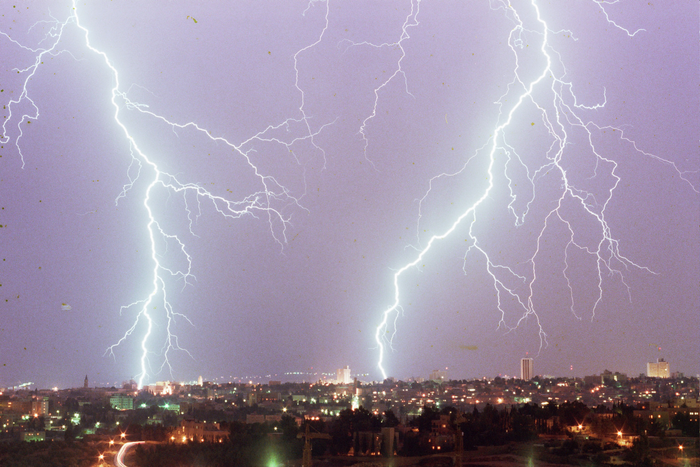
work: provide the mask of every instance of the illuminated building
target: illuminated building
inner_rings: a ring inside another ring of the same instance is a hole
[[[596,385],[621,385],[627,382],[628,378],[626,374],[621,373],[617,372],[612,372],[606,369],[604,372],[599,375],[592,375],[584,377],[584,383],[586,384],[595,386]]]
[[[39,397],[31,401],[31,411],[33,415],[38,416],[49,415],[49,397]]]
[[[669,363],[662,358],[661,358],[656,362],[647,362],[647,377],[669,378],[670,374]]]
[[[447,378],[447,371],[443,370],[434,370],[430,373],[429,380],[431,380],[437,382],[442,382],[446,380]]]
[[[347,367],[339,369],[337,371],[337,384],[348,384],[352,383],[352,379],[350,374],[350,370],[349,366],[345,366]]]
[[[617,372],[611,372],[606,369],[601,375],[601,384],[612,384],[621,383],[627,381],[627,375]]]
[[[20,433],[20,439],[27,442],[36,441],[45,441],[46,437],[46,431],[25,431]]]
[[[152,392],[157,395],[172,395],[173,391],[172,386],[170,381],[162,381],[160,382],[156,382],[155,388],[156,389]]]
[[[531,358],[522,358],[521,360],[520,371],[522,380],[531,380],[534,375],[534,360]]]
[[[118,394],[110,397],[110,404],[114,409],[122,411],[123,410],[133,410],[133,401],[134,401],[133,397],[127,396],[122,394]]]
[[[212,442],[222,442],[228,438],[229,432],[226,430],[221,430],[219,423],[206,422],[190,420],[182,420],[179,432],[180,437],[183,441]]]
[[[135,391],[139,388],[137,384],[133,379],[129,381],[124,381],[122,384],[122,389],[126,389],[131,391]]]

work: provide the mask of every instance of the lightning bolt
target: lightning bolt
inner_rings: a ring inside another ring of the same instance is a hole
[[[419,26],[418,17],[420,9],[420,0],[411,0],[411,5],[410,10],[403,22],[399,39],[393,42],[386,42],[379,44],[366,41],[360,42],[355,42],[348,39],[341,41],[339,45],[345,45],[345,50],[351,47],[367,46],[377,49],[395,49],[399,50],[400,57],[397,61],[395,69],[391,75],[373,90],[374,96],[374,100],[371,113],[362,121],[359,131],[364,143],[363,150],[366,160],[376,169],[374,162],[367,155],[367,150],[369,145],[368,130],[368,126],[372,119],[376,118],[380,97],[380,92],[399,76],[403,78],[405,92],[413,97],[408,87],[408,83],[406,74],[402,67],[402,62],[407,54],[402,43],[411,38],[407,28]]]
[[[625,288],[631,301],[631,291],[623,273],[631,269],[654,273],[650,268],[636,262],[624,255],[609,223],[607,209],[621,180],[616,160],[599,150],[596,141],[609,132],[631,147],[635,153],[668,166],[696,193],[700,192],[689,177],[692,172],[680,170],[673,162],[642,150],[618,128],[587,121],[584,115],[604,106],[607,98],[604,90],[602,103],[588,106],[578,103],[571,82],[565,80],[566,68],[548,40],[550,34],[571,31],[551,31],[542,17],[537,1],[531,0],[528,8],[524,5],[515,8],[510,2],[491,3],[492,10],[501,10],[513,23],[507,42],[514,59],[513,78],[497,103],[500,110],[497,122],[488,141],[468,158],[460,170],[453,173],[443,173],[429,179],[427,192],[419,201],[418,212],[416,257],[393,274],[394,302],[383,311],[374,335],[378,350],[377,366],[383,377],[387,377],[385,366],[386,351],[391,348],[397,329],[398,318],[402,313],[400,280],[406,272],[417,267],[440,242],[461,228],[465,229],[468,243],[462,270],[467,273],[467,258],[474,255],[482,256],[496,296],[496,309],[501,313],[498,327],[510,332],[531,317],[538,327],[540,353],[547,344],[547,335],[540,320],[534,298],[534,286],[538,279],[538,261],[544,236],[556,222],[569,233],[563,253],[565,265],[562,273],[569,291],[571,313],[580,320],[574,298],[574,285],[570,277],[570,258],[576,253],[592,259],[598,290],[590,313],[593,317],[604,296],[604,281],[609,277],[617,278]],[[437,183],[466,172],[471,164],[485,159],[487,163],[485,174],[486,184],[478,198],[468,205],[443,233],[431,236],[422,246],[419,232],[423,205]],[[535,232],[532,253],[523,264],[511,265],[499,262],[490,254],[482,236],[476,230],[481,211],[496,189],[507,189],[507,211],[517,227],[527,226]],[[550,139],[549,145],[536,154],[520,155],[510,129],[527,105],[534,108]],[[587,143],[588,157],[592,159],[592,174],[587,178],[574,172],[572,162],[581,155],[568,148],[581,138]],[[538,55],[528,62],[543,61],[538,74],[527,80],[521,62],[528,59],[528,45],[534,41],[540,42]],[[583,218],[596,226],[596,238],[590,242],[577,233],[576,224]],[[604,3],[616,3],[595,1],[609,23],[632,37],[644,29],[631,32],[613,21],[605,10]],[[507,324],[505,300],[518,310],[519,318]],[[536,193],[556,192],[550,199],[539,200]],[[544,213],[537,215],[531,211],[537,205]],[[363,131],[374,112],[363,124]]]
[[[25,76],[21,93],[17,99],[12,99],[2,108],[8,112],[7,118],[3,120],[2,133],[0,137],[0,143],[8,143],[11,139],[7,125],[13,121],[13,108],[26,102],[32,111],[23,113],[19,118],[17,124],[18,135],[14,138],[17,151],[20,157],[22,169],[25,165],[24,156],[21,149],[20,141],[24,134],[22,127],[23,123],[38,119],[40,114],[39,109],[28,93],[28,83],[35,75],[46,56],[57,56],[68,51],[62,50],[57,50],[57,46],[62,36],[64,30],[69,21],[61,22],[52,17],[54,21],[50,22],[51,26],[44,37],[44,41],[53,42],[48,48],[32,48],[21,44],[4,31],[0,31],[0,34],[16,46],[35,55],[33,64],[23,68],[13,68],[12,71]],[[30,32],[35,26],[48,21],[43,21],[33,25],[29,30]]]
[[[12,140],[8,126],[17,117],[13,116],[13,108],[27,105],[29,109],[19,116],[17,124],[18,133],[13,139],[24,168],[24,158],[20,144],[23,133],[22,124],[39,118],[39,108],[29,95],[30,82],[39,70],[46,56],[56,56],[70,51],[58,48],[65,30],[74,26],[83,37],[85,48],[100,57],[111,73],[114,81],[109,100],[113,109],[114,122],[129,145],[131,161],[127,173],[128,180],[114,201],[117,205],[139,181],[146,184],[143,205],[146,216],[145,228],[148,234],[149,256],[152,264],[150,290],[146,296],[120,308],[120,314],[131,309],[137,310],[133,323],[116,343],[108,347],[104,354],[116,358],[114,351],[135,333],[141,333],[138,383],[139,389],[149,377],[167,368],[172,376],[171,353],[178,349],[192,355],[181,345],[173,327],[178,318],[193,324],[184,314],[175,311],[168,296],[172,281],[181,281],[184,287],[196,279],[193,273],[193,261],[181,237],[169,231],[162,221],[163,215],[157,212],[152,198],[161,191],[181,197],[189,222],[189,234],[197,236],[193,229],[196,218],[201,214],[203,204],[207,204],[224,218],[235,219],[244,217],[265,218],[274,241],[282,248],[287,241],[287,230],[292,217],[285,213],[290,207],[304,209],[300,202],[302,195],[296,196],[273,176],[265,174],[257,167],[250,155],[254,144],[281,145],[301,164],[295,148],[305,140],[325,159],[325,152],[316,143],[314,138],[333,122],[326,123],[314,129],[304,109],[305,94],[299,85],[298,56],[320,41],[328,25],[328,16],[319,40],[294,54],[295,86],[300,94],[299,117],[285,120],[278,124],[268,126],[259,132],[237,144],[222,136],[215,136],[208,130],[195,122],[174,122],[150,110],[148,106],[131,100],[121,85],[118,70],[105,52],[91,45],[89,29],[81,22],[75,0],[73,0],[71,15],[62,22],[52,16],[52,20],[34,24],[30,30],[42,23],[47,23],[51,26],[40,44],[46,41],[49,46],[33,48],[21,44],[4,31],[0,33],[14,45],[34,55],[33,63],[27,67],[13,69],[23,78],[21,95],[7,103],[8,116],[3,123],[2,143]],[[122,117],[125,112],[136,112],[171,129],[176,135],[193,133],[230,148],[236,156],[242,158],[252,179],[256,181],[257,189],[239,199],[230,199],[165,171],[143,150]],[[160,321],[165,329],[166,337],[159,350],[155,351],[151,342],[154,328]],[[162,261],[171,248],[180,259],[181,267],[170,267]],[[155,370],[149,358],[152,353],[163,359],[161,365]],[[287,131],[285,137],[276,136],[282,132],[277,130]],[[305,131],[291,131],[299,126]]]

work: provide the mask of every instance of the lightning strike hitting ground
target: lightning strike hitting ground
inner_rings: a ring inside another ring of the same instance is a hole
[[[64,53],[74,56],[67,50],[59,48],[64,32],[70,28],[77,28],[84,39],[84,47],[101,58],[110,71],[114,81],[110,97],[105,96],[105,103],[112,102],[114,123],[130,146],[131,163],[127,172],[128,181],[114,201],[117,205],[138,182],[146,183],[143,205],[146,215],[145,225],[149,240],[148,250],[152,265],[150,289],[146,297],[121,307],[120,314],[131,309],[138,310],[131,326],[116,343],[108,347],[105,353],[115,357],[115,349],[136,333],[140,334],[140,358],[137,378],[139,388],[150,378],[167,367],[172,377],[171,351],[180,350],[189,353],[181,344],[172,327],[179,318],[193,324],[185,315],[174,310],[167,292],[172,286],[171,281],[181,281],[184,287],[194,279],[192,259],[183,240],[163,226],[160,220],[164,214],[155,210],[152,200],[156,190],[163,190],[182,199],[189,222],[189,234],[196,236],[193,227],[194,220],[201,215],[202,203],[208,203],[220,215],[231,220],[247,216],[266,218],[273,238],[282,247],[287,241],[287,229],[291,219],[285,208],[294,207],[301,210],[300,198],[304,195],[295,196],[273,176],[264,174],[249,156],[252,143],[268,143],[284,146],[300,165],[294,146],[301,141],[308,141],[325,160],[325,152],[313,140],[330,122],[313,129],[304,110],[304,93],[298,83],[297,57],[315,43],[303,48],[294,55],[295,86],[300,94],[299,118],[289,118],[278,124],[272,125],[237,144],[222,136],[215,136],[195,122],[180,123],[174,122],[150,110],[148,106],[131,100],[121,85],[118,70],[107,54],[91,45],[88,28],[81,23],[77,3],[73,1],[72,14],[62,22],[52,16],[52,21],[43,21],[34,25],[30,29],[48,23],[50,28],[41,42],[49,42],[49,46],[31,48],[21,44],[4,31],[0,33],[17,47],[34,54],[33,65],[13,70],[24,77],[20,97],[9,101],[7,108],[8,116],[3,123],[2,143],[13,140],[24,168],[25,160],[20,144],[23,133],[22,124],[40,118],[39,107],[30,96],[31,81],[40,70],[46,56],[55,57]],[[224,144],[246,162],[250,178],[256,181],[258,189],[239,200],[229,199],[197,184],[182,181],[182,177],[166,172],[143,150],[123,119],[122,114],[129,111],[137,112],[168,127],[178,136],[186,131],[195,132],[216,143]],[[154,325],[165,329],[165,339],[160,348],[152,340]],[[173,254],[179,256],[182,267],[168,267],[162,258]],[[16,119],[13,109],[26,104],[30,109]],[[18,133],[13,139],[7,126],[16,120]],[[290,125],[303,125],[305,132],[291,132]],[[157,355],[162,361],[159,366],[153,366],[150,355]],[[286,139],[275,135],[279,129],[286,130]],[[327,26],[327,12],[326,24],[316,44],[320,41]],[[175,247],[175,253],[168,252],[169,247]]]
[[[394,301],[382,314],[374,336],[379,352],[377,366],[384,379],[388,376],[385,367],[386,348],[391,348],[397,329],[397,320],[402,312],[400,280],[405,273],[417,267],[440,241],[462,229],[468,243],[463,266],[464,274],[468,272],[467,259],[475,255],[482,255],[496,295],[496,308],[500,313],[499,327],[510,333],[528,319],[534,319],[538,330],[540,352],[547,344],[547,335],[541,322],[534,296],[534,287],[538,279],[538,260],[544,235],[557,222],[569,233],[563,253],[565,267],[561,272],[566,282],[570,298],[570,311],[577,319],[581,319],[574,299],[576,286],[570,278],[571,256],[575,254],[589,258],[593,264],[593,273],[596,277],[596,296],[590,312],[592,319],[604,295],[605,283],[616,279],[625,288],[630,301],[632,295],[623,273],[632,269],[653,273],[650,268],[634,261],[623,253],[608,221],[607,208],[621,180],[617,172],[618,162],[597,148],[596,140],[607,130],[640,155],[669,167],[697,194],[699,189],[689,180],[690,172],[683,172],[672,162],[639,149],[635,142],[625,137],[620,128],[597,124],[587,119],[606,103],[605,90],[602,97],[603,103],[587,106],[578,103],[572,82],[566,80],[566,68],[548,40],[549,35],[563,32],[549,29],[536,2],[532,0],[528,6],[525,2],[492,2],[492,9],[502,11],[514,24],[507,39],[514,61],[513,77],[506,91],[497,102],[500,110],[499,118],[488,142],[469,157],[460,170],[454,173],[443,173],[432,178],[425,196],[419,201],[417,231],[417,257],[395,272],[393,277]],[[466,205],[463,211],[442,234],[430,236],[423,246],[419,234],[424,201],[430,196],[436,182],[459,175],[484,158],[488,161],[485,177],[486,185],[478,198]],[[498,262],[475,229],[482,223],[483,206],[497,188],[509,190],[507,210],[517,228],[526,227],[535,232],[531,255],[523,261]],[[539,149],[539,154],[528,147],[521,152],[513,141],[518,139],[513,127],[521,128],[531,122],[524,122],[526,106],[539,115],[538,125],[543,125],[549,136],[549,145]],[[593,241],[579,240],[575,225],[582,218],[597,225],[597,236]],[[573,160],[588,157],[593,168],[590,174],[576,173]],[[602,11],[610,24],[623,31],[631,38],[644,29],[631,32],[610,19],[603,2],[594,2]],[[529,80],[522,68],[532,69],[540,61],[542,65]],[[375,99],[374,113],[363,122],[361,133],[365,136],[366,125],[375,113],[377,104]],[[576,152],[576,145],[586,144],[586,153]],[[402,52],[395,75],[401,73]],[[535,206],[541,210],[541,214],[533,214]],[[514,313],[516,318],[507,318],[507,312]],[[532,49],[538,50],[539,56],[532,55]],[[570,31],[564,31],[575,41]]]

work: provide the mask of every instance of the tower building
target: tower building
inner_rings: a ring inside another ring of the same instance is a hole
[[[534,375],[534,360],[531,358],[521,358],[521,366],[520,371],[522,380],[531,380]]]
[[[669,363],[662,358],[661,358],[654,362],[647,362],[647,377],[670,378],[670,370]]]
[[[337,384],[351,384],[352,380],[349,366],[344,367],[346,368],[337,369]]]

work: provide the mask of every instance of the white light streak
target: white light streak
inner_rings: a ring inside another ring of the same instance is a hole
[[[569,274],[569,255],[574,251],[585,254],[595,262],[594,273],[597,277],[597,295],[591,310],[592,318],[604,297],[604,281],[609,277],[616,277],[626,289],[631,301],[631,291],[623,273],[632,268],[652,273],[651,269],[636,262],[623,254],[608,222],[606,210],[621,180],[617,172],[617,162],[599,151],[594,142],[596,135],[607,129],[618,133],[620,140],[632,146],[636,153],[670,166],[697,194],[698,190],[689,180],[690,172],[683,172],[672,162],[640,149],[617,128],[584,121],[583,112],[593,112],[607,104],[607,93],[603,90],[602,103],[591,105],[580,104],[573,91],[573,84],[565,80],[566,68],[548,40],[551,31],[542,17],[539,6],[532,0],[529,6],[517,6],[503,1],[492,4],[492,9],[501,11],[514,22],[507,41],[514,58],[513,77],[506,91],[497,102],[500,109],[499,120],[492,132],[490,141],[473,153],[458,172],[441,174],[429,179],[427,192],[419,202],[417,230],[417,257],[393,273],[393,303],[383,311],[374,336],[379,351],[377,366],[384,379],[388,376],[385,367],[386,350],[392,346],[397,330],[397,321],[402,312],[400,279],[408,271],[419,265],[439,242],[454,233],[463,222],[467,223],[469,245],[465,254],[463,270],[467,274],[467,257],[476,253],[483,257],[496,294],[496,308],[501,314],[498,327],[510,332],[530,318],[534,319],[538,330],[540,352],[547,344],[547,335],[541,323],[534,297],[534,286],[538,279],[538,259],[544,234],[558,220],[570,233],[563,253],[565,266],[562,272],[568,286],[571,312],[580,320],[574,299],[574,285]],[[537,226],[533,252],[526,263],[527,267],[495,263],[473,229],[480,223],[479,209],[491,195],[496,184],[505,184],[510,194],[507,208],[516,227],[539,222],[529,216],[531,207],[538,204],[537,189],[544,183],[557,187],[559,195]],[[423,204],[434,188],[434,182],[443,178],[453,177],[466,171],[472,162],[484,157],[489,161],[485,175],[487,185],[479,197],[462,212],[442,234],[430,236],[424,246],[420,246],[420,226]],[[517,151],[507,140],[517,113],[527,104],[534,105],[551,139],[545,153],[537,156],[546,160],[539,165]],[[589,188],[585,183],[571,181],[569,171],[573,169],[574,154],[567,150],[573,130],[584,132],[587,136],[589,154],[596,159],[593,177],[606,187],[596,190],[592,181]],[[526,84],[521,74],[522,60],[528,59],[525,53],[535,40],[540,40],[538,60],[545,59],[540,72]],[[580,216],[597,224],[597,241],[593,246],[579,242],[572,221]],[[511,325],[506,322],[505,296],[516,302],[520,315]],[[605,15],[607,21],[631,37],[644,30],[630,31],[613,22],[601,2],[595,2]],[[515,203],[524,191],[523,184],[532,192],[523,207],[517,208]],[[515,168],[523,170],[526,178],[519,177],[516,191]],[[521,16],[526,18],[535,13],[536,20],[522,20],[518,11],[532,10]],[[495,172],[496,164],[502,164],[503,171]],[[573,203],[574,212],[562,207]]]
[[[149,106],[131,100],[121,86],[119,72],[106,53],[91,44],[89,29],[80,20],[78,4],[73,0],[71,15],[62,22],[53,17],[44,41],[51,43],[46,47],[31,48],[19,43],[4,32],[0,33],[15,45],[36,55],[33,64],[23,69],[14,69],[24,77],[21,95],[8,103],[8,117],[3,123],[2,143],[10,141],[7,125],[16,120],[13,109],[26,101],[31,111],[20,116],[16,123],[20,133],[13,139],[24,168],[25,157],[21,150],[20,141],[23,135],[22,123],[40,118],[39,108],[30,96],[30,82],[42,66],[45,55],[56,56],[66,51],[58,48],[65,30],[76,27],[84,38],[84,47],[101,58],[115,80],[108,99],[113,109],[113,121],[129,145],[131,161],[127,174],[128,180],[114,201],[118,204],[139,182],[146,184],[143,206],[145,213],[144,225],[148,234],[148,250],[152,266],[149,292],[143,298],[121,307],[120,314],[133,308],[138,310],[132,324],[115,344],[108,347],[105,353],[117,358],[114,350],[135,334],[140,334],[139,341],[140,354],[137,380],[139,388],[153,375],[167,368],[172,375],[170,356],[173,350],[188,351],[181,346],[173,327],[178,318],[193,324],[185,315],[174,310],[167,293],[171,280],[181,280],[184,287],[194,279],[193,261],[182,238],[166,229],[159,220],[164,214],[155,210],[152,200],[155,191],[160,189],[182,197],[189,221],[189,233],[194,235],[193,220],[200,214],[202,202],[208,203],[223,217],[233,219],[249,216],[266,218],[272,238],[282,247],[287,241],[287,231],[291,218],[282,209],[291,206],[301,209],[300,198],[294,195],[273,176],[264,174],[249,156],[251,143],[269,143],[282,145],[299,161],[293,149],[294,144],[307,140],[325,158],[325,152],[313,140],[331,121],[313,130],[304,109],[304,93],[298,83],[297,57],[320,41],[328,25],[327,21],[318,41],[298,51],[294,56],[296,76],[295,86],[300,94],[299,118],[289,118],[277,124],[271,124],[261,131],[237,144],[222,136],[215,136],[208,130],[195,122],[177,123],[149,110]],[[169,126],[176,135],[185,130],[195,131],[216,143],[222,143],[232,149],[236,155],[244,160],[253,179],[257,180],[258,189],[240,199],[229,199],[197,184],[182,181],[182,177],[166,172],[144,151],[121,115],[128,111],[140,113],[161,124]],[[296,123],[303,123],[306,133],[287,132],[287,140],[275,135],[274,130],[285,129]],[[157,324],[165,329],[166,337],[159,350],[152,341],[153,329]],[[166,266],[161,258],[167,254],[179,256],[184,266],[174,268]],[[157,355],[163,360],[157,369],[150,362],[150,355]],[[193,198],[196,202],[196,214],[187,202]],[[176,245],[174,253],[166,251],[168,245]],[[159,245],[166,244],[165,251]]]

